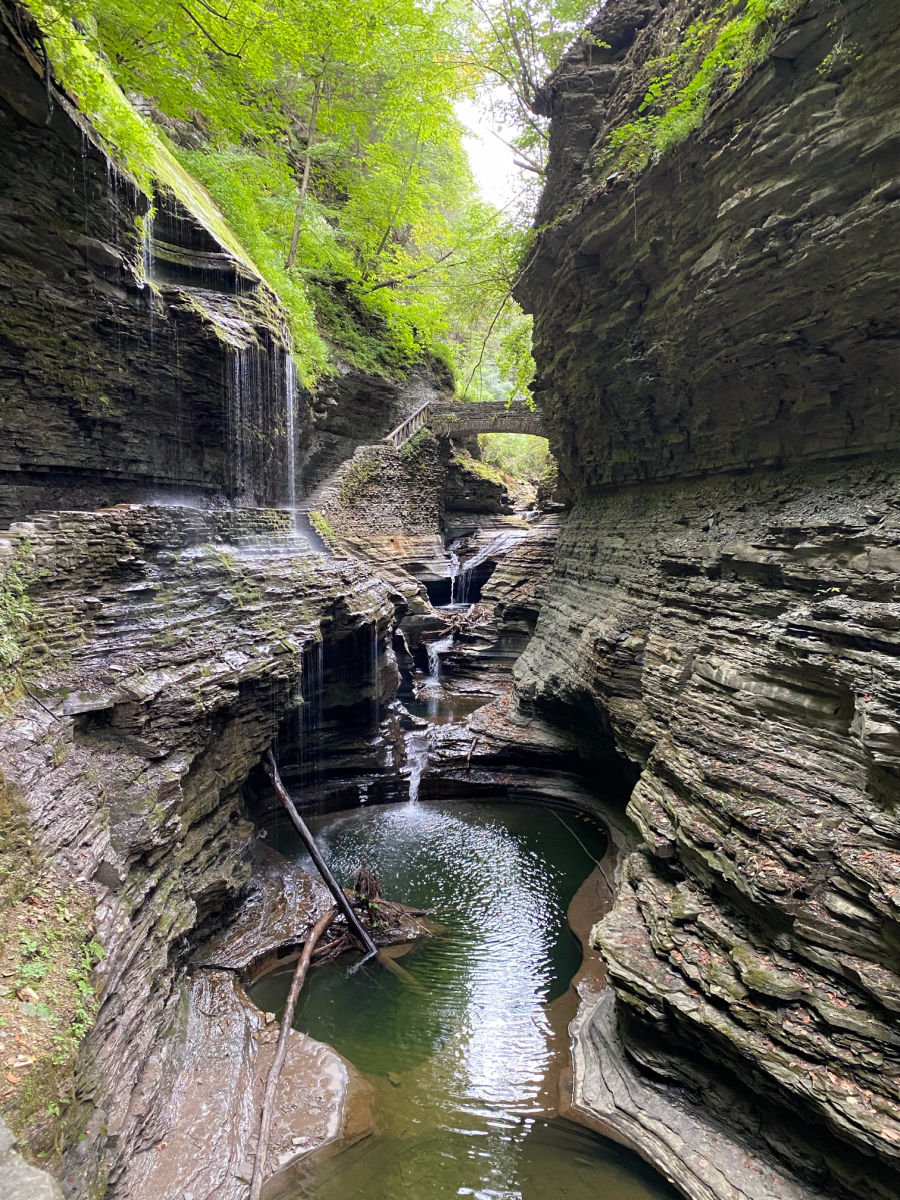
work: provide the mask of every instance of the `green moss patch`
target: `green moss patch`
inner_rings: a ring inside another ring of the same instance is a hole
[[[24,808],[0,774],[0,1028],[0,1113],[17,1135],[21,1151],[29,1160],[53,1168],[58,1165],[63,1146],[79,1132],[68,1128],[67,1116],[74,1097],[75,1066],[80,1043],[93,1024],[97,1002],[91,974],[103,951],[93,937],[93,897],[62,868],[41,856],[33,842]]]
[[[649,76],[646,93],[639,109],[642,116],[609,132],[598,162],[603,173],[612,168],[639,171],[688,137],[700,125],[716,88],[725,94],[735,91],[769,52],[779,23],[799,9],[804,0],[728,0],[706,17],[696,19],[679,35],[677,45],[669,54],[646,63]]]

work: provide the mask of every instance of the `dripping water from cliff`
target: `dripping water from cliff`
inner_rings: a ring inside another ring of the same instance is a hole
[[[315,791],[318,786],[322,752],[322,732],[324,708],[324,650],[322,642],[315,642],[303,656],[301,678],[302,700],[296,711],[296,756],[293,765],[292,780],[299,789]]]
[[[232,501],[239,506],[276,505],[297,512],[297,436],[298,377],[291,344],[288,338],[286,345],[268,341],[263,346],[255,342],[235,346],[228,357],[224,384],[225,420],[228,490]]]
[[[154,263],[154,247],[153,234],[154,216],[151,208],[141,220],[141,252],[140,287],[145,288],[151,285]]]
[[[289,341],[288,347],[284,354],[284,398],[286,441],[287,491],[287,505],[296,517],[297,499],[296,455],[296,388],[297,376],[292,347]]]

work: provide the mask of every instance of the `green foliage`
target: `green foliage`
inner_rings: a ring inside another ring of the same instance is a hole
[[[495,434],[480,434],[478,440],[483,462],[495,468],[503,474],[536,485],[544,474],[549,458],[549,446],[545,438],[523,434]]]
[[[545,465],[540,477],[537,482],[537,502],[539,506],[544,506],[551,502],[559,483],[559,474],[557,461],[552,455],[548,453]]]
[[[421,429],[402,445],[399,452],[402,460],[410,460],[418,458],[426,447],[434,447],[435,439],[430,429],[426,426]]]
[[[23,541],[15,558],[7,567],[0,578],[0,697],[12,691],[15,686],[19,667],[24,655],[24,640],[33,606],[28,594],[28,586],[34,574],[29,564],[31,555],[31,544]]]
[[[549,139],[549,122],[535,115],[531,103],[535,93],[556,66],[564,50],[577,36],[589,44],[596,44],[586,25],[599,5],[594,0],[476,0],[473,26],[467,37],[465,49],[466,61],[478,79],[486,79],[491,87],[486,99],[498,124],[514,131],[509,141],[532,183],[523,187],[522,212],[530,213],[536,205],[540,177],[545,165]]]
[[[225,7],[195,1],[160,0],[149,10],[137,0],[56,0],[28,0],[39,20],[60,76],[145,187],[153,177],[172,186],[173,162],[166,136],[139,117],[117,88],[146,97],[188,148],[176,150],[179,163],[206,185],[252,260],[286,306],[304,375],[309,380],[326,368],[329,353],[316,324],[307,286],[310,281],[332,288],[378,322],[393,363],[406,365],[447,332],[441,293],[414,283],[439,260],[453,241],[453,223],[471,196],[471,181],[452,104],[470,85],[452,58],[465,15],[457,0],[278,0],[233,0]],[[331,307],[322,330],[326,335],[342,328]],[[357,343],[350,350],[371,360]]]
[[[342,504],[350,506],[365,490],[367,485],[377,477],[380,471],[381,465],[377,458],[357,458],[351,461],[345,472],[340,485],[339,494]]]
[[[728,0],[707,18],[694,21],[682,35],[676,48],[667,56],[647,65],[658,72],[650,77],[638,119],[613,130],[608,136],[600,160],[600,169],[607,172],[612,166],[637,172],[678,144],[700,125],[716,86],[722,85],[726,92],[735,91],[769,52],[778,20],[784,19],[797,9],[803,0]]]
[[[487,204],[473,204],[460,231],[465,251],[453,264],[453,275],[446,288],[446,312],[452,331],[446,343],[457,387],[463,396],[471,400],[529,398],[534,369],[531,353],[531,318],[523,313],[511,295],[534,244],[534,230],[520,228],[516,222]]]
[[[391,377],[401,377],[409,367],[409,357],[389,336],[383,318],[358,303],[345,284],[336,281],[330,284],[314,282],[309,285],[309,291],[321,335],[348,364],[364,372]]]
[[[466,453],[462,453],[457,457],[456,462],[459,467],[472,473],[489,482],[505,488],[506,484],[503,472],[496,466],[482,459],[475,458]]]
[[[829,23],[829,28],[834,32],[835,40],[833,45],[817,69],[818,73],[828,79],[836,79],[849,72],[858,61],[863,57],[863,53],[858,43],[852,39],[847,38],[841,17],[837,17]]]
[[[279,298],[287,313],[295,353],[304,381],[310,382],[326,370],[329,362],[328,349],[318,329],[314,307],[303,279],[296,274],[285,270],[283,238],[280,234],[281,214],[273,199],[280,187],[283,198],[291,184],[273,161],[247,149],[228,147],[219,151],[175,150],[180,161],[213,195],[259,272]]]
[[[311,523],[317,534],[327,542],[334,545],[338,540],[336,531],[320,511],[316,510],[311,510],[309,515]]]
[[[527,322],[510,297],[529,241],[521,223],[476,200],[453,104],[486,80],[506,76],[527,43],[529,78],[535,83],[582,24],[589,5],[561,0],[552,5],[490,3],[472,8],[458,0],[277,0],[231,0],[227,7],[196,0],[158,0],[150,9],[138,0],[25,0],[40,22],[58,80],[71,90],[113,152],[147,192],[168,187],[237,256],[260,272],[286,308],[302,378],[308,383],[330,368],[332,351],[362,369],[399,376],[425,354],[440,353],[451,362],[464,393],[479,393],[476,376],[485,362],[496,365],[517,394],[526,394],[532,368]],[[157,124],[143,118],[125,96],[145,97]],[[540,122],[532,116],[524,138],[533,137]]]

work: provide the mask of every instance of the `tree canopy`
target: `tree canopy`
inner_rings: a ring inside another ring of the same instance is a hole
[[[154,147],[160,146],[207,187],[242,245],[286,306],[303,374],[308,380],[329,367],[332,351],[365,369],[399,373],[424,352],[441,353],[453,360],[461,387],[477,394],[484,359],[501,364],[518,391],[528,388],[529,328],[509,297],[528,240],[522,213],[502,214],[476,196],[453,104],[488,82],[504,84],[500,104],[516,114],[515,140],[523,160],[541,162],[543,129],[527,108],[527,94],[576,27],[585,5],[563,0],[547,7],[501,0],[472,4],[454,0],[113,0],[27,0],[44,33],[55,69],[134,173],[154,175]],[[115,95],[116,86],[153,120],[152,127]]]

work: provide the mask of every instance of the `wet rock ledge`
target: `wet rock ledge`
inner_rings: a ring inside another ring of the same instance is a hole
[[[813,1196],[885,1198],[900,1192],[900,1043],[896,1034],[900,985],[900,593],[900,515],[896,453],[900,444],[895,286],[897,83],[900,18],[895,6],[871,0],[779,6],[763,60],[734,91],[722,79],[700,128],[642,168],[604,168],[609,130],[638,118],[647,77],[691,21],[712,17],[716,4],[610,0],[550,81],[539,102],[552,118],[552,153],[540,218],[548,224],[518,294],[534,315],[539,405],[572,507],[562,531],[533,639],[516,667],[517,696],[526,710],[563,724],[585,760],[633,771],[627,810],[641,841],[624,859],[616,904],[592,935],[605,959],[616,1002],[582,1012],[578,1044],[582,1106],[673,1177],[690,1197],[780,1196],[788,1173]],[[773,1158],[783,1169],[751,1175],[704,1139],[705,1173],[688,1163],[692,1123],[658,1107],[666,1094],[688,1115],[706,1112],[746,1146],[750,1165]]]
[[[95,1024],[80,1050],[67,1126],[83,1134],[62,1165],[66,1195],[151,1195],[147,1162],[161,1162],[172,1122],[171,1099],[188,1077],[173,1066],[193,1053],[214,1005],[228,1025],[227,1043],[254,1057],[258,1019],[233,993],[228,971],[213,981],[194,958],[259,873],[250,854],[252,828],[245,816],[243,785],[285,717],[310,697],[309,656],[325,643],[326,676],[332,664],[369,712],[379,688],[393,689],[391,671],[372,672],[371,646],[382,643],[395,614],[385,586],[355,562],[310,557],[290,534],[288,514],[263,509],[209,514],[182,508],[128,506],[95,512],[58,512],[12,526],[0,543],[4,564],[16,560],[28,577],[33,609],[23,650],[18,696],[0,728],[4,797],[25,805],[43,857],[76,881],[73,886],[95,907],[95,936],[106,950],[97,972],[102,991]],[[293,885],[294,908],[279,918],[287,942],[298,943],[298,915],[310,899],[307,885]],[[333,1099],[340,1073],[335,1056],[329,1069]]]

